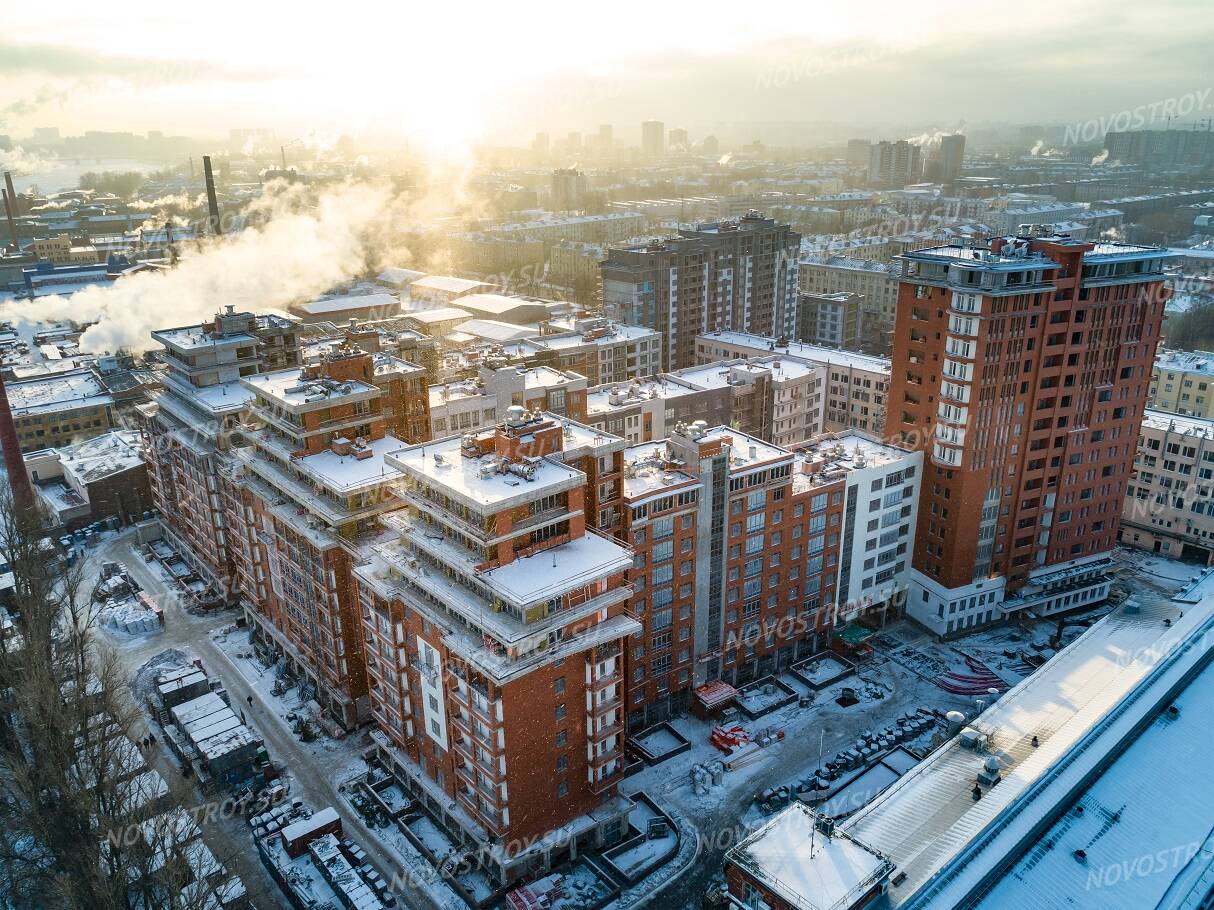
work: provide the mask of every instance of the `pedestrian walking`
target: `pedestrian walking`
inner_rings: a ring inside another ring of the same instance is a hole
[[[246,698],[247,703],[251,707],[253,704],[253,697],[250,693]]]

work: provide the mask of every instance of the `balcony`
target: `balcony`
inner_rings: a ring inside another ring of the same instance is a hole
[[[612,710],[619,709],[622,704],[621,696],[617,693],[609,698],[599,701],[595,701],[587,710],[588,717],[598,718]],[[601,737],[601,734],[595,733],[596,737]]]
[[[623,779],[623,764],[621,760],[611,773],[595,780],[590,785],[591,791],[596,794],[600,794],[613,787]]]

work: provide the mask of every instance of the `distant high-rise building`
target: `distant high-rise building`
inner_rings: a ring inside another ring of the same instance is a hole
[[[601,124],[598,130],[598,143],[601,153],[608,154],[612,151],[614,143],[613,136],[613,129],[611,124]]]
[[[32,140],[32,144],[37,146],[52,145],[59,145],[62,141],[58,127],[37,127],[33,129]]]
[[[560,168],[553,171],[551,184],[552,194],[552,208],[556,211],[574,211],[583,209],[587,186],[585,174],[576,168]]]
[[[1163,316],[1165,249],[1110,243],[1087,243],[1044,234],[996,239],[985,249],[944,245],[903,254],[886,432],[909,444],[923,444],[927,452],[907,612],[937,635],[946,636],[1029,611],[1040,617],[1100,602],[1108,596],[1110,559],[1133,462]]]
[[[871,146],[868,169],[868,179],[870,183],[891,187],[898,187],[919,181],[922,173],[922,155],[920,147],[903,139],[896,142],[882,141]]]
[[[869,163],[872,145],[871,140],[861,139],[849,139],[847,143],[846,156],[846,163],[850,166],[867,167]]]
[[[965,135],[958,133],[942,137],[940,142],[939,157],[941,172],[941,179],[945,182],[953,182],[960,176],[964,154],[965,144]]]
[[[575,131],[571,131],[566,138],[566,147],[571,152],[576,152],[582,150],[582,133]]]
[[[698,333],[731,329],[765,335],[792,337],[796,329],[797,263],[801,237],[789,227],[752,211],[739,220],[703,224],[679,230],[680,237],[610,249],[601,267],[605,314],[619,321],[653,328],[664,335],[663,365],[667,369],[683,368],[696,363],[695,338]]]
[[[661,157],[665,151],[664,125],[662,121],[651,120],[642,122],[642,153],[644,157],[653,159]]]
[[[688,131],[684,128],[674,128],[670,130],[668,137],[668,145],[670,149],[680,151],[686,151],[689,147],[689,142]]]
[[[548,133],[544,132],[537,132],[532,142],[531,147],[532,151],[540,156],[547,156],[550,149],[550,138]]]

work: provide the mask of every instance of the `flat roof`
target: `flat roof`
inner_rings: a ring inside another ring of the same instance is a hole
[[[552,548],[543,550],[480,574],[482,580],[514,602],[523,605],[552,598],[584,585],[591,580],[632,568],[633,558],[631,550],[588,529],[583,535]]]
[[[957,906],[1002,870],[1009,855],[1017,854],[1044,822],[1071,802],[1074,787],[1097,772],[1102,761],[1117,750],[1141,720],[1158,710],[1159,702],[1209,654],[1204,639],[1214,628],[1214,571],[1208,571],[1198,582],[1172,599],[1142,603],[1137,613],[1123,605],[1096,623],[1033,674],[1000,697],[961,733],[936,751],[842,825],[846,832],[887,855],[898,866],[900,882],[889,890],[890,906]],[[1000,781],[974,801],[970,790],[990,761],[1000,773]],[[987,739],[981,750],[963,744],[973,734]]]
[[[669,446],[665,440],[629,446],[625,451],[624,496],[635,504],[651,495],[699,483],[698,478],[684,471],[668,467],[665,463],[669,456]]]
[[[61,462],[65,472],[84,484],[92,483],[105,477],[138,467],[144,463],[139,432],[126,430],[116,430],[73,445],[65,446],[59,450]]]
[[[1206,418],[1176,414],[1171,412],[1147,408],[1144,412],[1142,427],[1170,431],[1182,434],[1195,436],[1214,437],[1214,418]]]
[[[453,307],[443,307],[434,309],[411,311],[406,314],[408,319],[427,325],[443,322],[472,319],[472,313]]]
[[[371,456],[360,459],[353,454],[340,455],[330,449],[322,452],[293,459],[293,466],[319,481],[330,489],[343,494],[398,480],[401,475],[386,456],[403,448],[406,444],[395,436],[387,435],[378,439],[366,441],[366,445],[371,451]]]
[[[388,461],[410,476],[455,498],[477,511],[484,512],[514,500],[528,501],[552,492],[581,485],[585,480],[585,475],[576,469],[547,458],[537,459],[535,472],[529,480],[515,473],[500,473],[490,469],[498,460],[496,455],[488,454],[478,458],[465,457],[462,453],[462,436],[451,437],[399,450],[388,456]]]
[[[792,459],[792,453],[785,449],[726,426],[719,426],[708,430],[698,441],[702,442],[719,440],[731,444],[729,466],[731,472],[744,470],[785,459]]]
[[[753,349],[755,354],[787,354],[820,363],[845,367],[876,373],[889,374],[891,370],[891,359],[861,353],[798,342],[777,343],[777,338],[735,331],[722,331],[697,335],[697,339],[718,340],[726,344]]]
[[[797,910],[832,910],[837,907],[848,907],[889,874],[892,866],[886,858],[842,832],[836,832],[829,837],[815,828],[817,815],[801,802],[795,801],[727,853],[727,860],[750,874]]]
[[[1178,713],[1162,712],[1075,802],[1074,807],[1039,837],[976,906],[977,910],[998,910],[1009,907],[1032,907],[1038,910],[1102,910],[1111,906],[1140,908],[1200,906],[1210,889],[1211,862],[1210,839],[1214,788],[1208,772],[1209,718],[1214,715],[1214,670],[1208,665],[1173,703]],[[1080,849],[1086,854],[1081,862],[1075,855]]]
[[[254,335],[241,332],[224,335],[216,335],[209,331],[204,331],[203,324],[151,331],[152,337],[166,345],[185,350],[195,350],[206,347],[215,347],[232,345],[255,344],[258,340]]]
[[[1159,352],[1156,358],[1155,369],[1182,372],[1193,372],[1214,375],[1214,352],[1206,351],[1182,351],[1170,349],[1164,349]]]
[[[410,289],[437,290],[458,293],[465,293],[481,287],[489,288],[493,286],[479,280],[462,278],[451,276],[427,275],[411,282]]]
[[[6,390],[14,417],[28,416],[111,405],[114,399],[95,374],[88,370],[79,370],[6,383]]]
[[[293,310],[310,315],[327,315],[370,308],[382,310],[386,315],[394,315],[400,310],[400,302],[396,297],[387,293],[372,293],[335,296],[292,305]]]
[[[355,380],[335,380],[324,377],[304,378],[302,369],[297,368],[288,369],[251,375],[242,378],[241,382],[260,396],[279,403],[288,408],[297,409],[305,406],[322,407],[348,399],[364,399],[378,393],[377,387]]]
[[[473,318],[455,326],[451,338],[458,332],[469,336],[473,339],[484,339],[492,341],[507,342],[530,338],[538,334],[538,328],[534,326],[523,326],[496,320]]]

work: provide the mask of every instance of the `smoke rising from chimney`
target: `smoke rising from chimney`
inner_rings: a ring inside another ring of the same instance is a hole
[[[176,269],[145,271],[120,278],[111,285],[85,288],[68,297],[50,297],[0,306],[0,318],[17,322],[61,320],[98,321],[80,338],[83,352],[117,351],[120,347],[140,352],[155,346],[149,336],[151,330],[199,323],[210,318],[228,304],[255,312],[284,308],[294,302],[310,299],[344,280],[377,266],[388,250],[388,230],[409,216],[387,188],[363,183],[335,187],[312,200],[304,187],[279,187],[250,209],[254,216],[266,214],[268,221],[235,234],[207,240],[196,253],[184,255]]]

